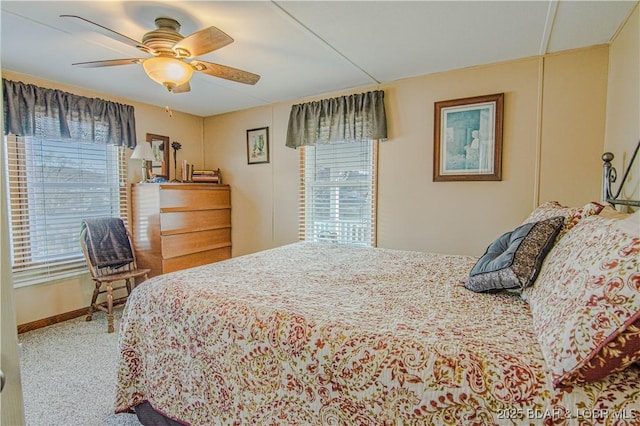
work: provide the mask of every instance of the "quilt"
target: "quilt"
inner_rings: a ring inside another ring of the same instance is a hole
[[[534,333],[528,305],[515,293],[477,294],[463,287],[476,257],[300,242],[195,268],[154,277],[134,289],[126,305],[120,330],[116,412],[124,412],[146,401],[163,415],[185,424],[400,425],[640,424],[640,368],[634,366],[592,384],[555,388]]]

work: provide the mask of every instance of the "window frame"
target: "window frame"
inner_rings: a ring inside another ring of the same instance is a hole
[[[365,184],[356,185],[334,181],[324,184],[311,184],[310,187],[323,187],[335,189],[339,192],[340,188],[346,188],[355,186],[371,188],[371,197],[369,209],[370,213],[369,223],[369,232],[368,243],[362,244],[345,242],[344,237],[340,236],[336,238],[336,243],[343,244],[350,244],[362,246],[373,247],[377,247],[377,220],[378,176],[378,160],[379,140],[375,139],[363,141],[371,144],[371,161],[370,165],[371,169],[371,179]],[[306,175],[308,167],[307,162],[307,157],[308,149],[331,144],[319,144],[314,146],[300,146],[299,169],[300,186],[299,191],[299,221],[298,234],[299,240],[303,241],[308,240],[307,230],[307,224],[308,198],[312,192],[307,188]],[[335,223],[340,227],[340,218],[326,221]],[[315,236],[312,241],[324,240]],[[342,221],[343,225],[349,221]],[[347,144],[350,142],[337,142]]]
[[[6,193],[5,198],[7,205],[5,212],[8,216],[10,257],[14,288],[18,288],[72,278],[89,272],[78,240],[77,252],[66,252],[61,255],[56,256],[48,246],[45,250],[45,259],[41,261],[34,257],[36,249],[30,236],[37,225],[30,221],[30,215],[41,206],[30,205],[29,194],[30,188],[27,146],[31,143],[37,144],[47,140],[59,143],[59,140],[42,138],[7,135],[4,139],[4,157],[3,167],[6,179]],[[112,153],[105,151],[104,166],[107,173],[110,167],[117,166],[116,175],[111,175],[117,182],[111,182],[107,179],[103,182],[106,187],[104,194],[109,194],[111,211],[115,211],[128,223],[129,206],[127,190],[128,182],[128,156],[125,147],[113,145],[103,145],[105,150],[112,149]],[[46,211],[35,216],[46,222]],[[35,187],[43,186],[44,177],[34,183]],[[59,219],[53,224],[69,224],[67,220]],[[71,241],[70,230],[67,226],[67,241]],[[72,141],[68,143],[86,144],[86,141]],[[64,183],[60,182],[54,188],[64,188]],[[78,238],[79,234],[81,217],[78,217]],[[78,179],[78,172],[72,175]],[[53,226],[47,223],[45,227]],[[80,155],[72,158],[79,159]],[[113,191],[117,186],[117,193]],[[71,221],[77,219],[72,216]]]

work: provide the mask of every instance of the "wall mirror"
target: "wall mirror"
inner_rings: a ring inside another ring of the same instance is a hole
[[[170,164],[169,161],[169,137],[148,133],[146,135],[146,141],[150,143],[155,159],[148,165],[150,173],[157,178],[163,178],[169,181],[170,170],[169,169]]]

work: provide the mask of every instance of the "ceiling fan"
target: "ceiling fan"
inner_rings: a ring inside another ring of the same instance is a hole
[[[212,26],[198,31],[185,37],[179,33],[180,23],[174,19],[166,17],[158,17],[155,21],[157,28],[144,34],[141,42],[128,37],[101,25],[76,15],[59,15],[65,18],[75,18],[94,26],[97,31],[109,37],[138,49],[152,56],[145,58],[131,58],[74,63],[73,65],[89,68],[135,64],[141,64],[149,77],[156,82],[165,86],[170,92],[181,93],[190,91],[190,80],[194,71],[237,82],[253,85],[258,82],[260,76],[249,72],[227,66],[199,60],[193,58],[216,50],[233,42],[232,38],[217,28]]]

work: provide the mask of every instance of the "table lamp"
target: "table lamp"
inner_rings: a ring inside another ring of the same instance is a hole
[[[145,141],[146,142],[138,142],[130,158],[136,160],[142,160],[142,179],[139,183],[144,183],[148,182],[147,175],[147,168],[146,161],[154,161],[155,159],[152,148],[150,143]]]

